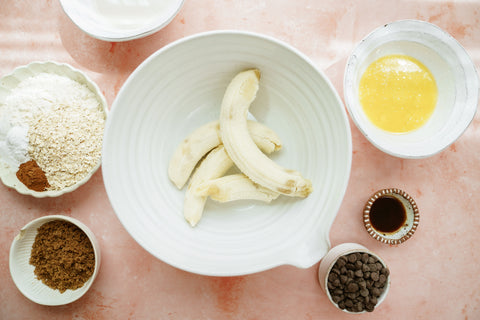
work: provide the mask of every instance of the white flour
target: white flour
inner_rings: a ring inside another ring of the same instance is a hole
[[[0,159],[15,170],[18,170],[19,165],[31,159],[35,160],[45,173],[53,190],[58,190],[74,184],[80,180],[97,164],[100,157],[105,117],[102,107],[95,94],[84,85],[64,76],[46,73],[41,73],[22,81],[12,90],[0,107]]]
[[[67,105],[93,109],[99,107],[99,103],[92,91],[85,86],[67,77],[54,74],[44,73],[39,74],[23,80],[11,92],[6,98],[4,104],[0,110],[0,117],[7,116],[12,126],[21,125],[25,125],[27,121],[33,117],[33,114],[54,106]]]

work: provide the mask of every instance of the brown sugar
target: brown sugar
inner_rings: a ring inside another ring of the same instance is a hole
[[[35,267],[34,273],[43,283],[53,289],[57,289],[62,293],[69,289],[74,290],[82,287],[87,280],[92,276],[95,265],[95,257],[92,245],[88,237],[80,228],[69,222],[61,220],[54,220],[44,224],[39,228],[33,245],[30,259],[30,263]]]

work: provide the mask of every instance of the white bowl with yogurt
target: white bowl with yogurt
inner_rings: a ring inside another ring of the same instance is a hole
[[[164,0],[160,1],[156,0],[60,0],[63,10],[72,21],[76,25],[87,34],[95,38],[106,41],[117,42],[126,41],[141,38],[149,35],[160,30],[170,23],[178,13],[183,5],[184,0]]]

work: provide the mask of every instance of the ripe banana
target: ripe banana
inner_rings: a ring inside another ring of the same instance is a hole
[[[175,151],[169,163],[168,174],[171,181],[181,190],[184,186],[198,162],[211,150],[216,147],[221,143],[219,121],[212,121],[200,127],[192,132],[187,138],[182,141]],[[280,140],[274,131],[259,122],[248,120],[248,130],[254,142],[266,153],[270,153],[281,148],[281,144]]]
[[[219,202],[225,202],[239,200],[257,200],[265,202],[270,202],[278,197],[280,194],[255,183],[245,175],[240,173],[241,174],[234,174],[220,177],[220,178],[209,180],[197,186],[193,192],[199,196],[208,196],[212,199]]]
[[[223,145],[220,145],[208,153],[208,154],[201,162],[193,174],[186,191],[184,201],[184,206],[183,210],[184,218],[189,222],[192,227],[198,223],[202,216],[207,196],[198,196],[193,191],[197,186],[211,179],[215,179],[224,175],[231,167],[233,163],[226,153]]]
[[[185,139],[179,145],[173,155],[169,163],[168,174],[171,180],[179,189],[183,188],[191,173],[201,158],[208,152],[220,144],[219,125],[217,121],[212,121],[196,129]]]
[[[197,195],[194,191],[198,186],[210,180],[216,179],[222,176],[233,166],[233,162],[228,155],[223,145],[221,144],[208,153],[206,157],[202,160],[192,175],[185,194],[183,211],[184,217],[190,224],[193,228],[198,223],[202,216],[205,204],[207,199],[207,195]],[[251,121],[248,126],[254,134],[256,143],[262,151],[268,154],[280,148],[281,143],[274,131],[263,125]]]
[[[247,115],[250,105],[253,101],[259,88],[260,71],[256,69],[252,69],[238,73],[230,83],[227,88],[221,105],[220,122],[220,131],[221,139],[229,156],[239,169],[253,181],[267,188],[285,195],[303,197],[308,196],[312,190],[312,184],[310,180],[303,178],[299,172],[284,168],[277,164],[260,151],[253,141],[249,133],[247,123]]]

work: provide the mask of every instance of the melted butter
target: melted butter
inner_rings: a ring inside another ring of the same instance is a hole
[[[417,129],[426,123],[435,109],[438,94],[435,79],[428,69],[420,61],[405,55],[387,55],[373,62],[366,70],[362,76],[359,87],[359,98],[364,111],[371,122],[378,127],[389,132],[404,133]]]

